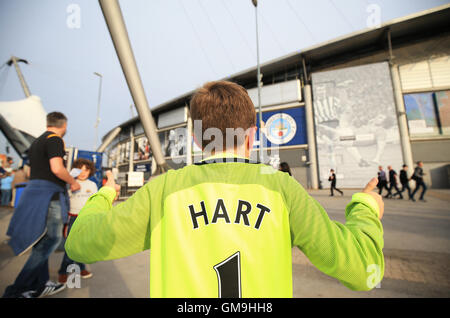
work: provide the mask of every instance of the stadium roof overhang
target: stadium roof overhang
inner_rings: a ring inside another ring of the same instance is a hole
[[[261,66],[261,73],[273,73],[293,65],[302,63],[302,59],[305,59],[307,67],[314,71],[327,67],[342,63],[360,56],[366,55],[388,50],[388,33],[390,33],[391,41],[395,46],[418,41],[446,33],[450,32],[450,4],[448,4],[414,14],[401,18],[388,21],[377,28],[364,29],[305,49],[279,58],[266,63]],[[242,83],[246,83],[250,81],[256,81],[256,67],[233,75],[231,79]]]
[[[27,151],[31,144],[30,138],[34,138],[15,128],[11,126],[7,120],[0,114],[0,130],[4,135],[9,142],[20,156],[23,157],[25,156]]]
[[[308,72],[316,71],[360,57],[384,51],[388,52],[388,35],[394,46],[415,42],[441,35],[450,33],[450,4],[441,6],[404,17],[391,20],[376,28],[365,29],[298,51],[265,63],[261,65],[261,74],[270,74],[297,65],[302,65],[304,59]],[[194,91],[190,91],[153,108],[151,113],[155,115],[187,104]],[[223,79],[233,81],[245,85],[256,81],[257,71],[256,66]],[[138,121],[137,116],[120,125],[120,127],[125,127]]]

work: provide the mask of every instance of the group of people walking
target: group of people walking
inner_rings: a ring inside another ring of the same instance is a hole
[[[389,164],[388,169],[388,174],[384,171],[382,166],[379,166],[378,177],[378,185],[379,193],[381,196],[384,188],[388,193],[383,197],[390,199],[399,196],[400,199],[403,199],[403,191],[408,190],[408,199],[414,202],[416,201],[414,197],[417,192],[422,189],[419,199],[419,201],[426,202],[424,195],[427,189],[427,187],[424,181],[423,163],[419,160],[412,176],[408,178],[408,166],[404,163],[400,172],[399,179],[396,171]],[[328,181],[330,181],[330,196],[334,196],[334,190],[338,192],[343,196],[343,191],[342,191],[336,187],[337,178],[334,169],[331,169]],[[417,183],[413,191],[409,185],[410,180],[413,180]],[[401,189],[398,186],[398,181],[400,181]],[[392,193],[394,189],[396,192]]]
[[[408,199],[414,202],[416,201],[414,197],[420,188],[422,189],[419,199],[420,201],[425,202],[424,195],[427,189],[427,187],[424,181],[423,163],[420,161],[418,161],[413,174],[411,177],[408,177],[408,166],[404,164],[400,173],[399,180],[402,187],[401,190],[398,188],[398,184],[397,173],[389,164],[388,169],[388,177],[382,166],[379,166],[378,177],[378,184],[379,194],[382,195],[383,188],[387,190],[387,194],[383,197],[388,199],[397,197],[398,195],[400,199],[403,199],[403,191],[408,190]],[[412,191],[409,185],[409,180],[414,180],[416,183],[415,189]],[[396,193],[392,193],[394,188],[395,192]]]

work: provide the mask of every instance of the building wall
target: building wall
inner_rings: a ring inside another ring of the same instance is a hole
[[[416,161],[420,160],[424,162],[425,170],[428,174],[426,180],[432,188],[446,188],[450,187],[448,168],[450,164],[450,137],[442,136],[439,138],[428,138],[425,140],[414,138],[411,141],[413,160]],[[423,41],[411,42],[400,45],[394,42],[392,46],[393,62],[400,66],[423,61],[432,58],[445,56],[449,54],[450,50],[450,34],[445,34]],[[308,152],[307,147],[292,149],[280,150],[280,162],[287,161],[291,168],[294,178],[300,182],[305,188],[309,187],[308,166],[304,158],[308,158]],[[385,44],[386,49],[375,54],[371,54],[362,56],[351,56],[348,61],[334,65],[324,67],[317,69],[312,65],[314,71],[325,71],[375,63],[389,60],[389,54],[387,42]],[[115,143],[129,140],[129,129],[125,128],[118,137]],[[185,165],[175,164],[172,160],[168,160],[168,164],[173,168],[179,168]],[[121,170],[128,171],[128,166],[122,166]],[[299,97],[298,92],[298,88],[294,95]],[[287,97],[290,92],[283,92]],[[321,187],[327,187],[327,184],[322,184]],[[140,130],[137,126],[135,130]],[[280,87],[285,85],[278,84]],[[400,166],[395,168],[399,170]]]
[[[413,157],[415,161],[422,161],[424,164],[424,172],[428,174],[425,177],[425,182],[432,188],[450,188],[450,140],[428,140],[426,141],[413,141],[411,145],[412,147]]]
[[[404,96],[416,93],[432,93],[438,91],[446,91],[450,90],[450,83],[446,82],[448,74],[448,60],[450,51],[450,34],[445,34],[425,40],[398,45],[394,41],[392,47],[393,62],[399,66],[400,70],[400,76],[405,79],[405,75],[412,76],[405,72],[408,68],[412,68],[417,64],[419,69],[428,63],[429,65],[438,59],[445,60],[447,63],[440,63],[443,69],[437,71],[440,72],[439,85],[432,85],[424,83],[418,83],[413,90],[406,88],[412,84],[410,80],[403,83],[403,90],[402,92]],[[424,170],[427,174],[425,180],[431,188],[450,188],[450,135],[445,131],[439,135],[431,136],[418,136],[410,133],[410,138],[413,160],[414,162],[423,161],[424,165]],[[333,70],[379,62],[389,60],[389,52],[386,44],[386,48],[384,51],[364,56],[359,56],[346,62],[326,67],[320,70]]]
[[[279,156],[280,158],[280,162],[287,162],[291,170],[292,176],[300,183],[306,188],[307,188],[309,184],[308,173],[308,167],[307,163],[306,158],[308,158],[307,149],[289,149],[285,150],[280,150]]]
[[[434,37],[427,40],[404,44],[400,44],[392,43],[392,48],[393,60],[397,65],[402,65],[426,59],[432,56],[436,57],[439,56],[448,55],[450,51],[450,36],[448,33],[443,35]],[[385,50],[376,53],[367,54],[363,56],[356,56],[345,62],[320,68],[320,71],[331,70],[355,66],[380,62],[389,60],[389,50],[388,50],[387,41],[385,45]]]

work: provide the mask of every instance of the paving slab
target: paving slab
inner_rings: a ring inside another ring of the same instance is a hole
[[[385,246],[383,251],[385,255],[385,276],[379,287],[367,292],[357,292],[349,290],[335,279],[324,274],[314,267],[304,254],[297,248],[293,248],[293,297],[383,298],[396,297],[450,297],[450,204],[447,200],[429,196],[426,203],[401,200],[385,200],[385,212],[383,222]],[[70,288],[50,297],[55,298],[91,298],[106,297],[121,298],[150,297],[149,285],[150,251],[147,251],[121,259],[90,264],[88,268],[93,274],[92,278],[80,280],[80,288]],[[7,244],[6,230],[14,209],[1,207],[0,212],[0,294],[13,282],[29,255],[28,254],[16,258]],[[331,219],[345,223],[345,208],[355,190],[344,190],[344,196],[330,197],[327,190],[309,191],[312,196],[325,207]],[[59,252],[51,255],[49,265],[51,279],[57,280],[57,274],[63,254]]]

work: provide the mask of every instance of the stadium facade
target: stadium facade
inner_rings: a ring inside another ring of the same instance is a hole
[[[450,4],[385,23],[378,27],[354,33],[266,63],[261,66],[262,80],[261,104],[264,127],[264,148],[269,155],[270,163],[287,162],[290,166],[294,177],[307,188],[329,188],[328,175],[332,167],[337,173],[340,188],[359,188],[372,177],[376,176],[379,164],[386,168],[389,164],[398,172],[404,163],[409,165],[411,173],[416,161],[423,161],[427,184],[433,188],[450,188],[450,23]],[[193,123],[189,115],[189,99],[195,92],[191,91],[152,109],[164,155],[169,165],[176,169],[200,159],[199,152],[192,140]],[[106,146],[107,165],[118,169],[118,178],[123,185],[130,171],[143,171],[146,181],[152,173],[152,153],[139,118],[135,117],[113,129],[102,138]],[[225,78],[246,87],[256,107],[258,105],[257,94],[256,67]]]

